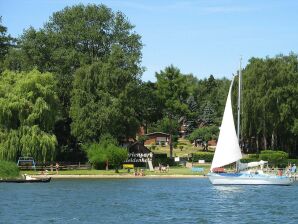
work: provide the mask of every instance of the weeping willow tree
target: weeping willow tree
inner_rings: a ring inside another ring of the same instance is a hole
[[[55,155],[55,150],[57,145],[57,141],[56,137],[53,133],[53,129],[58,113],[58,98],[56,92],[56,82],[54,76],[50,73],[41,73],[35,69],[30,72],[17,73],[9,71],[3,72],[0,77],[0,159],[9,160],[15,160],[20,156],[32,156],[39,161],[53,160]]]

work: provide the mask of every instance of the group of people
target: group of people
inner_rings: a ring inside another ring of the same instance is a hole
[[[39,174],[44,175],[48,175],[49,173],[47,169],[45,169],[39,172],[41,173]],[[55,167],[56,174],[58,174],[59,168],[60,166],[58,162],[56,162]],[[54,168],[53,164],[50,164],[50,170],[52,174],[54,172]]]
[[[134,174],[136,176],[145,176],[144,169],[142,169],[136,168]]]

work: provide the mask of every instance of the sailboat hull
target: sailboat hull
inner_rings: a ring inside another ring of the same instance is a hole
[[[230,173],[210,173],[209,172],[208,177],[210,181],[213,185],[290,185],[294,182],[293,181],[292,179],[286,176],[278,176],[263,174],[252,174]]]

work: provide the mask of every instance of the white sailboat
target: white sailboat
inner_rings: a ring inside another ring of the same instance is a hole
[[[261,169],[268,162],[264,161],[256,162],[246,164],[242,164],[239,162],[242,157],[242,155],[237,136],[235,128],[232,110],[231,95],[233,80],[232,80],[227,99],[223,117],[218,140],[214,156],[211,167],[211,171],[208,175],[210,182],[214,185],[290,185],[293,181],[288,176],[282,175],[273,175],[264,173],[262,169],[261,170],[255,171],[245,170],[245,169],[253,167],[261,166]],[[217,169],[236,162],[237,168],[235,173],[227,173],[213,172]],[[238,120],[239,123],[239,117]]]

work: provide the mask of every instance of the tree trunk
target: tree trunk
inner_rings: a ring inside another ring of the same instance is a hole
[[[170,157],[172,160],[173,154],[173,149],[172,138],[172,134],[170,134],[169,144],[170,146]]]
[[[257,134],[256,141],[256,150],[258,154],[259,152],[259,136]]]
[[[265,133],[263,135],[263,142],[264,148],[266,151],[267,147],[267,141]]]
[[[275,149],[276,147],[276,138],[275,133],[273,130],[271,137],[271,149]]]
[[[106,170],[109,170],[109,163],[107,159],[106,164]]]

